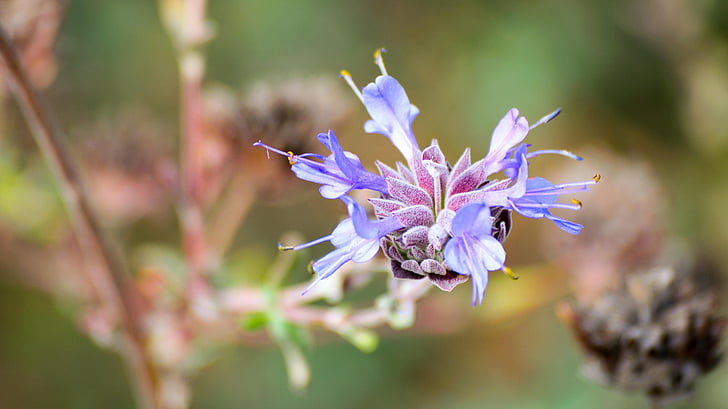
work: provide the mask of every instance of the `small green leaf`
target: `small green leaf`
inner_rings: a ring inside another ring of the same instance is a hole
[[[362,352],[369,353],[374,351],[378,347],[379,339],[378,335],[373,331],[351,327],[337,331],[341,336]]]
[[[262,329],[267,325],[269,321],[269,315],[263,312],[257,312],[244,316],[242,319],[241,325],[245,330],[254,331]]]

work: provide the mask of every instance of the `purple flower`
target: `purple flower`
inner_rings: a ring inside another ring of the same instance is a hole
[[[492,133],[490,147],[483,163],[484,173],[488,175],[501,171],[504,167],[504,161],[510,152],[512,148],[525,139],[529,129],[528,123],[525,117],[519,116],[519,112],[516,108],[512,108],[501,120]]]
[[[395,147],[400,150],[404,157],[409,161],[420,152],[416,139],[412,131],[412,122],[419,113],[419,109],[411,104],[404,89],[397,80],[389,76],[384,65],[381,54],[385,50],[381,49],[375,53],[375,62],[379,67],[382,73],[374,82],[367,85],[360,91],[347,71],[342,71],[341,75],[347,82],[365,106],[372,119],[365,122],[364,128],[367,133],[377,133],[387,136]]]
[[[365,209],[348,196],[341,196],[341,200],[345,202],[350,217],[340,222],[330,235],[293,247],[279,247],[283,250],[298,250],[327,241],[337,248],[311,264],[312,268],[317,275],[313,282],[308,286],[304,293],[321,280],[327,278],[349,261],[361,263],[369,260],[375,256],[379,249],[379,242],[381,238],[395,230],[401,229],[403,226],[397,217],[393,216],[374,221],[368,220]]]
[[[598,177],[588,181],[555,185],[543,178],[539,177],[528,179],[527,145],[522,145],[513,152],[513,159],[509,160],[509,168],[506,172],[514,182],[511,186],[500,190],[488,190],[486,185],[487,193],[483,196],[484,201],[492,206],[499,206],[515,211],[523,216],[531,218],[545,218],[552,221],[561,229],[571,234],[579,234],[583,226],[558,217],[551,214],[549,209],[560,208],[560,209],[577,210],[581,207],[581,203],[577,201],[567,204],[557,202],[560,195],[574,193],[587,190],[587,186],[597,183]],[[556,151],[542,151],[529,156],[533,157],[543,153],[556,153],[574,156],[568,152]]]
[[[551,209],[579,209],[580,202],[558,203],[559,196],[585,190],[599,179],[576,183],[554,184],[540,177],[529,178],[529,160],[539,155],[553,153],[580,160],[577,156],[563,150],[543,150],[528,152],[529,145],[522,143],[528,132],[558,116],[560,109],[545,116],[532,125],[514,108],[508,111],[493,131],[488,153],[473,164],[467,148],[453,166],[447,161],[436,140],[421,151],[412,130],[412,122],[419,112],[410,102],[402,86],[388,74],[379,49],[375,54],[375,61],[382,74],[360,91],[347,71],[342,71],[341,75],[364,105],[371,117],[364,125],[365,132],[385,134],[406,160],[406,165],[398,162],[395,169],[376,161],[380,176],[366,171],[355,154],[343,151],[333,133],[319,134],[319,140],[333,153],[327,157],[312,154],[294,155],[257,143],[269,150],[288,157],[294,171],[299,178],[321,184],[320,192],[324,198],[340,198],[346,203],[349,217],[340,223],[330,235],[289,249],[299,249],[330,240],[335,250],[312,263],[316,276],[311,286],[332,274],[348,261],[361,262],[369,260],[381,249],[390,260],[393,276],[398,279],[428,279],[442,290],[449,291],[464,281],[472,280],[473,305],[482,303],[490,271],[501,270],[512,278],[517,278],[505,265],[506,255],[503,243],[512,228],[512,212],[526,217],[548,219],[567,232],[577,235],[583,226],[553,215]],[[377,221],[369,220],[363,207],[346,195],[351,189],[368,189],[379,193],[379,197],[368,199]]]
[[[380,192],[386,193],[387,186],[384,178],[380,176],[367,171],[363,167],[358,157],[352,153],[343,151],[334,133],[331,130],[327,133],[318,134],[318,140],[333,153],[327,157],[310,153],[299,155],[294,155],[290,152],[287,153],[266,145],[259,141],[253,146],[261,146],[268,150],[288,157],[293,171],[299,179],[321,184],[319,191],[324,198],[331,199],[336,199],[355,189],[368,189]]]
[[[579,234],[583,227],[579,224],[558,217],[551,214],[549,209],[559,208],[563,209],[576,210],[581,209],[581,203],[577,201],[569,204],[557,203],[558,197],[562,194],[588,190],[586,186],[597,183],[596,178],[589,181],[555,185],[543,178],[537,177],[527,180],[525,193],[521,197],[515,198],[510,198],[508,208],[512,209],[523,216],[531,218],[545,218],[552,221],[560,228],[570,234]]]
[[[447,265],[458,274],[470,276],[472,281],[472,301],[473,305],[482,303],[484,292],[488,282],[488,272],[496,270],[502,270],[506,272],[505,262],[506,254],[501,242],[492,236],[493,219],[489,206],[483,202],[469,204],[458,211],[453,219],[451,231],[452,238],[448,241],[444,249],[444,255]]]

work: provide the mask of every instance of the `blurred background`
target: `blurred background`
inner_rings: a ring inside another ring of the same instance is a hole
[[[310,137],[333,126],[345,149],[357,153],[365,164],[398,161],[398,152],[378,135],[366,135],[361,128],[367,114],[337,74],[346,68],[361,87],[378,74],[370,55],[383,46],[387,66],[422,112],[413,125],[421,145],[436,137],[450,162],[469,146],[476,158],[486,154],[492,129],[509,108],[518,107],[532,122],[560,106],[563,114],[527,137],[536,149],[565,148],[585,158],[577,164],[559,156],[534,159],[534,170],[557,182],[585,180],[600,172],[603,182],[577,197],[585,204],[581,214],[560,214],[586,224],[583,236],[571,238],[551,224],[515,216],[513,233],[505,245],[511,267],[522,275],[517,283],[494,273],[482,307],[471,308],[469,284],[449,294],[433,294],[412,331],[384,330],[379,348],[368,355],[333,336],[318,337],[310,353],[312,381],[306,392],[291,392],[280,353],[264,339],[214,351],[216,357],[197,371],[192,384],[192,408],[592,408],[647,408],[645,397],[603,388],[580,375],[581,353],[557,315],[557,305],[564,300],[589,299],[622,272],[651,267],[668,252],[670,265],[706,262],[714,276],[724,276],[728,267],[728,87],[728,2],[717,0],[635,0],[457,1],[209,0],[208,15],[215,33],[206,48],[205,104],[209,127],[217,137],[206,153],[214,192],[214,174],[243,172],[243,178],[261,178],[268,188],[242,183],[230,200],[251,205],[239,230],[221,233],[230,249],[221,264],[225,281],[251,282],[275,256],[281,234],[294,229],[309,240],[329,233],[344,212],[340,204],[321,200],[314,185],[287,178],[284,169],[257,176],[266,154],[248,150],[243,130],[255,126],[302,152],[318,148],[309,140],[279,132],[258,111],[287,99],[318,107],[302,128]],[[109,2],[86,0],[29,2],[61,4],[45,13],[40,27],[23,34],[16,9],[23,1],[1,0],[0,20],[28,50],[24,55],[81,164],[105,227],[133,273],[143,275],[148,264],[178,265],[180,242],[172,193],[165,186],[174,173],[179,127],[179,89],[174,49],[161,24],[157,4],[144,0]],[[0,122],[0,408],[128,408],[134,405],[120,357],[99,347],[86,334],[93,325],[87,313],[80,315],[73,259],[61,251],[73,246],[66,214],[50,175],[14,102],[5,90]],[[723,365],[698,382],[695,396],[674,408],[723,408],[728,400],[728,370]],[[313,249],[309,258],[319,257],[327,249]],[[292,281],[307,279],[304,269]]]

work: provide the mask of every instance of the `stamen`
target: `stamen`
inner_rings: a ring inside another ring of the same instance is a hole
[[[519,279],[519,275],[515,273],[512,269],[508,267],[504,267],[502,270],[507,276],[513,280],[517,280]]]
[[[329,234],[329,235],[316,239],[312,241],[295,246],[285,246],[280,243],[278,245],[278,249],[281,251],[289,251],[293,250],[295,251],[310,247],[317,244],[324,242],[329,241],[333,238],[333,234]]]
[[[351,75],[348,71],[344,70],[340,70],[340,77],[343,78],[350,87],[354,92],[363,104],[364,103],[362,94],[361,90],[357,87],[353,80]]]
[[[575,204],[579,207],[580,210],[582,206],[582,202],[576,199],[571,199],[571,202]]]
[[[260,146],[267,150],[267,151],[276,153],[282,156],[284,156],[288,157],[288,161],[292,166],[295,162],[295,156],[292,151],[284,152],[281,150],[265,144],[261,141],[259,141],[255,143],[254,142],[253,146]],[[270,156],[267,157],[270,158]]]
[[[598,183],[601,179],[601,175],[599,174],[595,174],[592,179],[593,179],[595,183]]]
[[[300,155],[295,155],[292,151],[285,152],[283,151],[265,144],[260,141],[253,143],[253,146],[259,146],[265,148],[269,152],[273,152],[283,156],[287,157],[288,161],[291,166],[298,162],[306,163],[312,166],[321,167],[325,166],[323,164],[313,160],[307,158],[310,157],[320,158],[322,155],[312,154],[307,153]]]
[[[383,61],[382,53],[386,52],[387,51],[383,48],[379,48],[379,49],[375,51],[374,56],[375,64],[378,65],[383,75],[388,75],[386,68]]]
[[[587,181],[583,182],[576,182],[559,184],[537,188],[528,191],[528,194],[533,194],[547,192],[547,193],[562,194],[566,193],[565,189],[574,188],[574,191],[582,191],[586,190],[586,186],[592,185],[596,183],[595,181]]]
[[[578,188],[558,190],[557,189],[551,190],[536,190],[527,192],[524,196],[529,196],[527,197],[536,196],[545,196],[560,195],[576,193],[586,191],[588,191],[587,186],[579,187]]]
[[[542,154],[556,154],[564,156],[579,161],[583,160],[583,158],[568,151],[564,150],[538,150],[540,151],[535,151],[527,154],[526,157],[529,159]]]
[[[529,127],[529,130],[531,130],[538,126],[548,122],[550,121],[560,114],[560,112],[561,108],[558,108],[553,112],[543,117],[538,121]]]
[[[579,210],[580,206],[574,204],[556,203],[547,204],[539,203],[523,203],[517,206],[515,204],[513,201],[509,200],[509,203],[513,206],[514,210],[523,209],[552,209],[554,208],[572,210]]]

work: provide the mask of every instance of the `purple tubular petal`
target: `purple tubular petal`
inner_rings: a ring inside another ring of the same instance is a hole
[[[529,130],[528,121],[523,117],[519,117],[519,111],[513,107],[501,120],[492,134],[490,148],[484,162],[484,167],[487,175],[500,171],[502,167],[501,161],[505,158],[509,151],[511,149],[525,138]]]
[[[511,198],[507,207],[526,217],[533,218],[545,218],[552,221],[560,228],[570,234],[579,234],[583,227],[579,224],[560,218],[551,214],[548,208],[560,206],[557,202],[560,194],[565,193],[570,193],[573,189],[564,191],[559,185],[554,185],[544,178],[536,177],[528,180],[526,184],[526,191],[521,198]],[[588,184],[593,184],[593,181],[583,182],[584,190]],[[570,187],[575,184],[569,184]]]
[[[488,280],[488,272],[505,268],[504,264],[506,255],[501,243],[491,235],[492,226],[492,219],[489,207],[483,203],[473,203],[464,207],[457,212],[452,223],[452,232],[453,238],[445,244],[444,252],[445,260],[450,269],[460,274],[470,276],[473,281],[473,304],[481,303]]]
[[[335,249],[313,263],[312,267],[317,276],[314,280],[304,291],[305,293],[321,280],[329,277],[345,264],[350,261],[353,261],[361,263],[369,260],[375,256],[379,249],[378,240],[368,240],[356,237],[349,242],[347,246]]]
[[[379,249],[379,240],[387,234],[404,226],[395,215],[376,221],[367,220],[365,209],[348,196],[342,196],[341,200],[345,202],[350,217],[340,222],[330,236],[330,241],[337,248],[313,263],[312,267],[317,276],[304,292],[309,291],[315,284],[331,275],[349,261],[361,263],[369,260],[375,256]]]
[[[577,223],[573,222],[554,216],[549,213],[546,216],[546,218],[552,221],[560,228],[566,232],[575,235],[581,234],[580,233],[583,228],[583,226]]]
[[[483,196],[483,200],[491,206],[496,206],[509,207],[509,200],[522,197],[526,192],[528,188],[528,163],[526,157],[526,146],[522,144],[513,155],[517,158],[514,164],[517,168],[516,174],[512,176],[514,181],[512,185],[504,189],[492,190],[487,186],[483,189],[486,191]]]
[[[323,144],[332,152],[333,159],[338,168],[345,177],[346,182],[350,185],[349,190],[358,189],[368,189],[387,194],[387,186],[383,177],[372,173],[365,170],[356,156],[347,152],[343,151],[333,131],[329,130],[326,134],[319,134],[318,139]]]
[[[375,82],[369,84],[363,88],[362,93],[363,102],[372,119],[365,123],[365,132],[370,133],[379,133],[387,136],[408,161],[420,151],[412,130],[412,122],[420,111],[411,104],[402,86],[392,77],[388,75],[381,75],[375,79]]]
[[[342,149],[333,131],[329,130],[328,134],[319,134],[317,138],[333,153],[334,159],[339,168],[346,177],[354,183],[352,189],[369,189],[383,193],[387,193],[387,188],[386,183],[383,177],[364,170],[359,161],[349,157]]]
[[[396,216],[391,216],[375,221],[371,221],[367,218],[366,211],[362,206],[357,203],[350,196],[342,196],[341,200],[345,202],[357,235],[362,238],[373,240],[378,240],[382,237],[396,230],[403,228],[404,226]]]
[[[490,234],[492,222],[492,217],[488,206],[483,203],[475,203],[464,207],[457,212],[452,222],[451,230],[453,237],[461,236],[468,233],[475,235],[484,234]]]
[[[368,189],[388,194],[386,180],[381,176],[366,171],[361,164],[357,156],[349,152],[343,151],[333,132],[329,131],[325,134],[319,134],[318,138],[332,153],[328,158],[321,155],[309,153],[298,155],[282,151],[259,142],[253,145],[263,147],[268,150],[287,157],[292,164],[292,171],[301,179],[323,185],[318,189],[323,197],[329,199],[336,199],[354,189]]]

